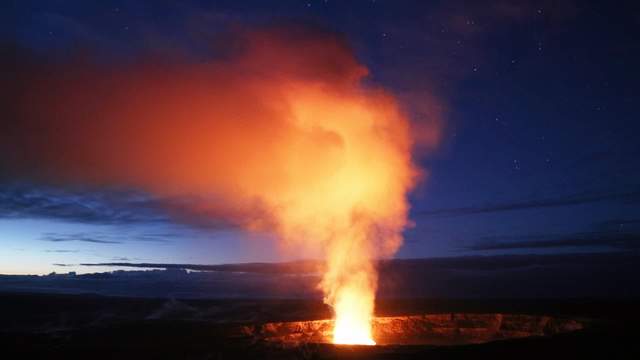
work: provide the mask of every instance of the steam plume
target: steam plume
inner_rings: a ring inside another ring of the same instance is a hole
[[[409,123],[392,95],[382,89],[362,85],[368,69],[359,64],[343,41],[334,35],[309,31],[291,33],[280,28],[245,32],[236,37],[240,45],[219,59],[206,62],[162,64],[147,60],[125,65],[102,66],[79,61],[54,65],[15,66],[14,91],[9,97],[14,121],[6,121],[0,134],[0,167],[24,176],[65,183],[130,186],[163,196],[208,195],[211,201],[191,204],[192,210],[227,217],[250,230],[276,232],[289,247],[311,243],[325,250],[327,269],[320,286],[337,315],[334,342],[371,343],[370,326],[377,280],[372,258],[391,255],[400,247],[402,230],[407,226],[407,194],[419,176],[411,155],[413,143]]]

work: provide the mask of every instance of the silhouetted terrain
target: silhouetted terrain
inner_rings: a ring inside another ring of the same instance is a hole
[[[382,300],[378,303],[377,314],[382,316],[449,312],[488,313],[499,311],[509,313],[543,314],[576,318],[589,324],[585,330],[550,337],[509,340],[483,344],[448,347],[415,346],[349,347],[313,344],[296,347],[281,347],[255,341],[236,331],[239,325],[281,321],[320,319],[330,317],[330,310],[317,300],[207,300],[199,299],[183,300],[111,297],[88,295],[5,294],[0,295],[0,316],[2,323],[0,346],[10,357],[59,359],[152,359],[169,358],[184,359],[271,358],[379,358],[390,359],[413,358],[507,358],[528,359],[589,358],[594,357],[636,359],[640,354],[636,345],[638,316],[636,300],[524,300],[502,299],[466,300],[426,299]]]
[[[583,298],[587,297],[616,298],[640,297],[640,269],[640,255],[630,252],[548,255],[515,255],[420,259],[399,259],[378,262],[380,276],[378,296],[384,298],[420,297],[461,298]],[[311,261],[286,263],[262,263],[213,265],[108,263],[100,266],[136,268],[141,270],[79,275],[71,274],[52,274],[48,276],[14,276],[0,275],[0,291],[114,295],[119,296],[192,298],[279,298],[318,299],[322,296],[317,287],[322,263]]]
[[[171,358],[182,359],[273,358],[431,358],[515,358],[520,359],[605,357],[637,359],[639,354],[637,348],[640,295],[639,256],[631,253],[495,256],[381,261],[379,265],[380,285],[376,309],[377,316],[393,316],[460,313],[473,314],[523,314],[574,319],[587,325],[583,330],[548,337],[505,340],[483,344],[436,347],[423,345],[360,347],[338,347],[315,343],[291,347],[284,347],[259,341],[238,330],[246,325],[327,319],[331,317],[331,310],[324,304],[316,287],[320,263],[309,261],[278,264],[193,265],[189,264],[109,264],[140,270],[78,275],[73,273],[42,276],[0,276],[0,347],[4,353],[20,356],[53,359],[148,359]]]

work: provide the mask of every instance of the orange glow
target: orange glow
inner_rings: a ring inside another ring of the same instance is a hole
[[[285,238],[300,236],[306,241],[313,239],[322,243],[327,261],[327,269],[321,284],[327,303],[333,307],[335,314],[334,344],[375,344],[371,335],[371,319],[373,315],[376,286],[376,272],[371,260],[376,257],[392,254],[400,243],[400,232],[406,224],[407,205],[405,195],[415,176],[410,157],[410,139],[406,120],[399,113],[390,99],[382,94],[369,93],[366,97],[356,93],[337,96],[312,88],[292,91],[293,118],[301,127],[321,129],[340,139],[337,150],[325,164],[330,170],[322,176],[305,177],[310,164],[319,165],[316,154],[306,158],[297,166],[291,166],[290,171],[300,171],[293,179],[300,179],[285,189],[286,195],[275,194],[273,200],[290,199],[278,215],[281,232]],[[303,148],[291,153],[298,157],[306,152]],[[323,151],[332,149],[328,145]]]
[[[378,274],[372,260],[393,255],[401,244],[408,213],[407,193],[417,180],[418,172],[412,161],[413,142],[408,121],[390,93],[361,83],[368,71],[356,61],[348,47],[332,34],[289,35],[288,31],[270,30],[244,33],[242,51],[226,59],[206,63],[162,65],[142,63],[115,69],[74,65],[61,69],[28,72],[32,87],[25,86],[16,103],[22,104],[8,138],[0,142],[0,153],[16,154],[15,167],[33,166],[22,170],[58,182],[137,187],[168,199],[191,197],[196,200],[176,205],[169,201],[168,210],[188,222],[191,214],[219,219],[251,230],[277,233],[287,248],[311,247],[326,256],[327,268],[319,287],[335,313],[334,343],[346,344],[372,344],[371,327]],[[36,134],[47,134],[47,138],[37,142]]]
[[[371,270],[349,275],[347,282],[335,287],[336,293],[332,303],[336,313],[333,337],[333,343],[338,344],[352,344],[375,345],[371,331],[371,326],[374,307],[374,293],[375,285],[371,281],[371,277],[375,275]]]

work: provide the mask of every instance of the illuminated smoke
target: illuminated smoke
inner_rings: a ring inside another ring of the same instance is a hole
[[[32,66],[17,72],[16,91],[12,98],[15,121],[5,124],[0,139],[1,164],[6,168],[23,175],[57,182],[136,187],[160,196],[207,195],[213,201],[191,204],[192,210],[226,218],[252,231],[276,232],[286,246],[322,248],[328,265],[320,286],[336,315],[335,343],[372,343],[370,322],[374,309],[377,275],[372,259],[393,255],[402,242],[402,231],[407,225],[407,194],[417,179],[418,172],[412,161],[412,139],[409,124],[391,93],[361,83],[368,70],[357,62],[344,42],[332,34],[274,29],[242,33],[235,40],[241,44],[218,59],[206,62],[162,64],[148,60],[126,65],[98,66],[80,62],[46,66]]]

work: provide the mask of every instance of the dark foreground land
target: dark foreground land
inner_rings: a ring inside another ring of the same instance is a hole
[[[258,341],[236,331],[242,324],[258,324],[277,321],[296,321],[329,318],[331,313],[321,302],[310,300],[177,300],[112,297],[89,295],[57,295],[2,293],[0,297],[0,359],[32,358],[51,359],[318,359],[353,358],[404,359],[406,358],[459,359],[509,358],[514,359],[579,359],[583,358],[640,359],[638,343],[640,314],[637,306],[640,302],[629,300],[440,300],[427,299],[381,300],[377,307],[377,316],[449,313],[494,313],[562,316],[584,321],[588,326],[583,330],[546,337],[537,337],[499,341],[482,344],[451,346],[338,346],[319,344],[285,347]]]

